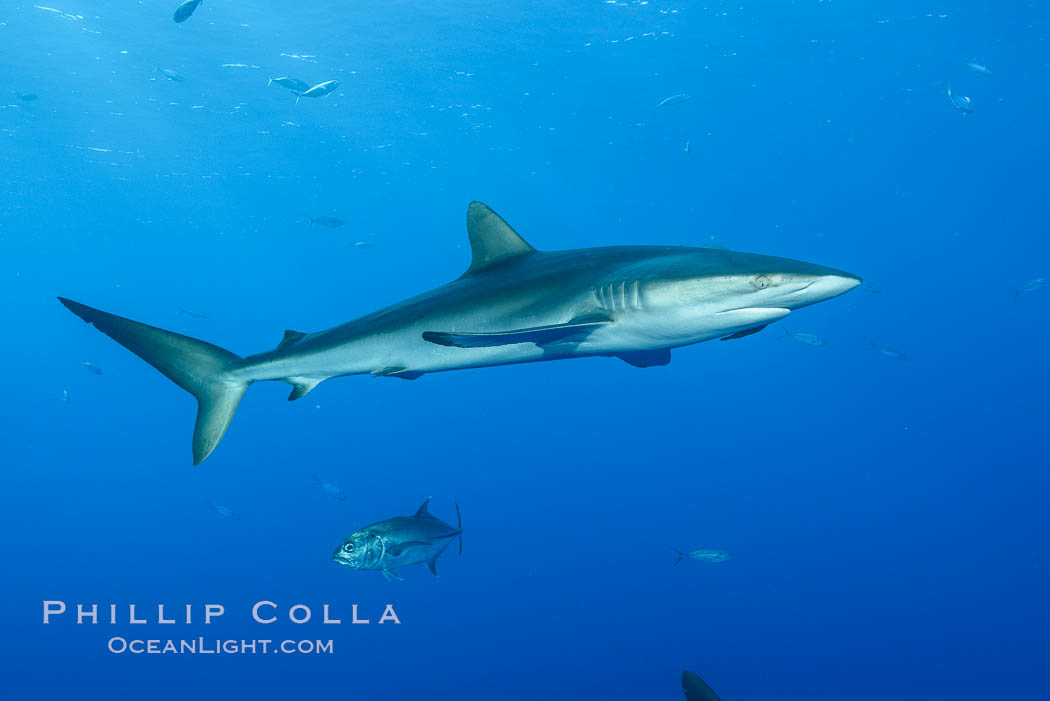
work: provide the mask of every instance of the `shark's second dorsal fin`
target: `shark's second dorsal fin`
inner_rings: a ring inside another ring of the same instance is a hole
[[[415,517],[420,518],[435,518],[428,512],[428,504],[432,497],[427,497],[414,515]]]
[[[290,330],[286,330],[281,341],[277,347],[277,351],[296,342],[307,334],[298,331]]]
[[[536,250],[529,244],[496,213],[483,203],[475,201],[469,205],[467,215],[467,229],[472,251],[472,261],[464,277],[478,273],[494,265],[515,257],[532,253]]]

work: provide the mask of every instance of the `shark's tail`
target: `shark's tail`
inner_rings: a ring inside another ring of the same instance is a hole
[[[268,87],[272,84],[273,80],[272,76],[271,78],[270,76],[268,80],[267,87]]]
[[[240,400],[250,383],[234,379],[230,372],[244,361],[241,357],[209,343],[126,319],[59,297],[59,301],[75,314],[124,346],[153,366],[178,385],[194,395],[199,403],[193,438],[193,457],[195,465],[199,464],[211,454],[222,438],[232,419]]]
[[[457,519],[457,528],[459,531],[459,554],[462,555],[463,551],[462,528],[462,522],[460,510],[458,503],[456,503]]]
[[[672,548],[672,549],[678,556],[678,557],[674,564],[675,566],[680,563],[685,556],[682,552]]]

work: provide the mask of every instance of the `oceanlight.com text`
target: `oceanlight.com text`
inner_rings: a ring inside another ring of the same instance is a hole
[[[201,637],[193,639],[126,639],[115,635],[107,641],[107,649],[114,654],[305,654],[333,654],[334,650],[333,640],[288,640],[276,641],[269,639],[240,640],[236,639],[208,639]]]

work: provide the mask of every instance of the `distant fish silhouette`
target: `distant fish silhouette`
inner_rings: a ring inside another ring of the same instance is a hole
[[[34,93],[28,93],[24,94],[16,92],[18,98],[24,101],[35,101],[38,99],[38,95]]]
[[[185,77],[173,70],[159,67],[156,67],[154,72],[162,74],[171,81],[180,83],[185,82]]]
[[[310,86],[305,82],[289,77],[281,77],[273,78],[269,78],[267,86],[274,83],[298,93],[303,93],[309,90]]]
[[[308,217],[311,227],[314,223],[327,228],[337,228],[343,226],[343,220],[333,217]]]
[[[213,504],[210,500],[207,502],[208,510],[213,511],[224,518],[231,520],[240,520],[240,515],[235,512],[227,506]]]
[[[103,370],[99,367],[90,362],[82,362],[81,364],[92,373],[96,375],[103,375]]]
[[[828,346],[828,341],[814,334],[803,332],[792,332],[784,328],[784,336],[789,337],[801,344],[817,347]]]
[[[176,9],[173,14],[173,19],[175,23],[181,23],[187,20],[195,11],[202,1],[203,0],[185,0],[185,2],[181,3]]]
[[[68,404],[72,403],[71,402],[70,396],[68,390],[63,389],[63,401]]]
[[[336,80],[329,80],[314,86],[303,92],[297,94],[296,103],[297,105],[302,97],[316,98],[325,96],[332,92],[339,87],[340,82]]]
[[[956,95],[952,91],[950,87],[948,87],[947,94],[952,105],[965,115],[973,113],[973,106],[971,98],[967,96]]]
[[[973,71],[979,74],[991,77],[992,75],[991,71],[985,66],[981,64],[974,62],[970,62],[966,65]]]

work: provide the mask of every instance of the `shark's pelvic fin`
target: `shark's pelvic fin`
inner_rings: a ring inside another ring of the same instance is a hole
[[[407,370],[407,368],[400,366],[393,366],[379,369],[372,372],[372,375],[378,377],[395,377],[409,380],[413,380],[427,373],[424,372]]]
[[[616,354],[616,356],[632,366],[642,368],[668,365],[671,360],[671,353],[670,349],[658,349],[654,350],[627,352]]]
[[[483,203],[475,201],[469,205],[467,215],[467,229],[472,251],[472,262],[463,277],[470,276],[514,257],[530,254],[536,250],[530,245],[496,213]]]
[[[311,391],[326,378],[300,377],[290,377],[283,380],[295,386],[294,387],[288,398],[288,401],[294,401],[303,397]]]
[[[70,300],[59,297],[59,301],[75,314],[124,346],[153,366],[178,385],[195,396],[198,401],[198,410],[193,438],[193,452],[194,464],[199,464],[210,455],[222,438],[232,419],[240,400],[250,383],[234,381],[229,373],[242,362],[242,358],[215,345],[107,313]]]
[[[531,342],[539,346],[581,340],[595,330],[610,323],[606,318],[589,316],[575,319],[567,323],[490,333],[423,332],[423,340],[440,345],[465,348],[488,347]]]
[[[753,334],[757,333],[765,328],[769,324],[765,324],[754,328],[743,330],[721,338],[720,340],[723,341],[732,340],[746,337]]]

